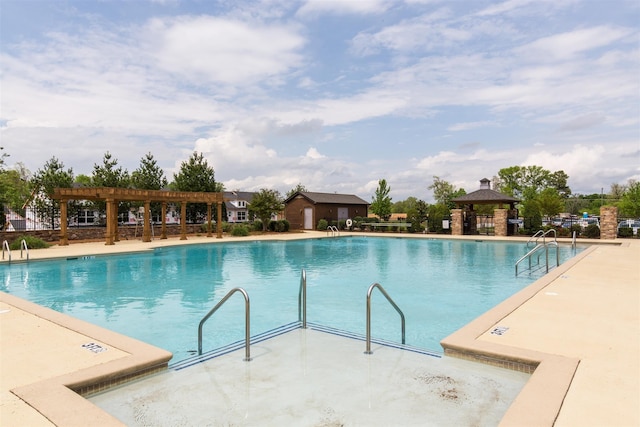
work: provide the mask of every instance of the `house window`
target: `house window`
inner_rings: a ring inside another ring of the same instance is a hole
[[[239,201],[238,202],[238,207],[244,208],[245,206],[246,208],[246,201],[241,200]]]
[[[238,211],[237,214],[237,220],[240,221],[246,221],[246,212],[244,211]]]

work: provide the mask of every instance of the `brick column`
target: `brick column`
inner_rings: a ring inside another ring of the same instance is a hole
[[[615,239],[617,236],[617,225],[618,211],[617,207],[613,206],[602,206],[600,209],[600,239]]]
[[[463,209],[452,209],[451,214],[452,219],[451,224],[452,235],[463,235],[464,228],[463,217]]]
[[[499,209],[494,209],[494,232],[495,236],[507,236],[508,226],[507,228],[508,222],[508,209],[503,209],[497,208]]]

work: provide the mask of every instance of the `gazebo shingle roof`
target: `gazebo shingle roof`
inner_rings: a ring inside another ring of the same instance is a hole
[[[493,204],[508,203],[510,204],[519,202],[520,200],[515,198],[490,189],[489,186],[490,181],[485,178],[480,181],[482,185],[480,189],[465,195],[452,199],[453,202],[459,205],[468,204]]]

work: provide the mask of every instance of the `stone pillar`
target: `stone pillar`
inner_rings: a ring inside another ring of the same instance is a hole
[[[463,209],[452,209],[451,214],[452,219],[451,220],[451,235],[463,235],[464,230],[463,213]]]
[[[600,239],[615,239],[617,236],[618,208],[614,206],[602,206],[600,209]]]
[[[499,236],[503,237],[508,235],[508,210],[506,209],[498,208],[494,210],[494,230],[495,236]]]

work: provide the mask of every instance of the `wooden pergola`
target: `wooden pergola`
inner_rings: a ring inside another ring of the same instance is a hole
[[[106,202],[106,245],[114,245],[117,238],[118,218],[118,203],[122,201],[140,201],[144,203],[144,210],[142,242],[151,242],[150,206],[151,202],[160,202],[162,207],[161,239],[166,239],[166,215],[167,203],[179,203],[181,207],[181,227],[180,240],[186,240],[186,203],[207,203],[207,236],[212,237],[211,222],[211,208],[213,203],[217,204],[216,238],[222,238],[222,205],[224,201],[223,193],[213,192],[186,192],[180,191],[146,190],[106,187],[88,187],[86,188],[58,188],[54,189],[53,199],[60,200],[60,245],[68,245],[67,222],[67,201],[72,200],[94,200]]]

